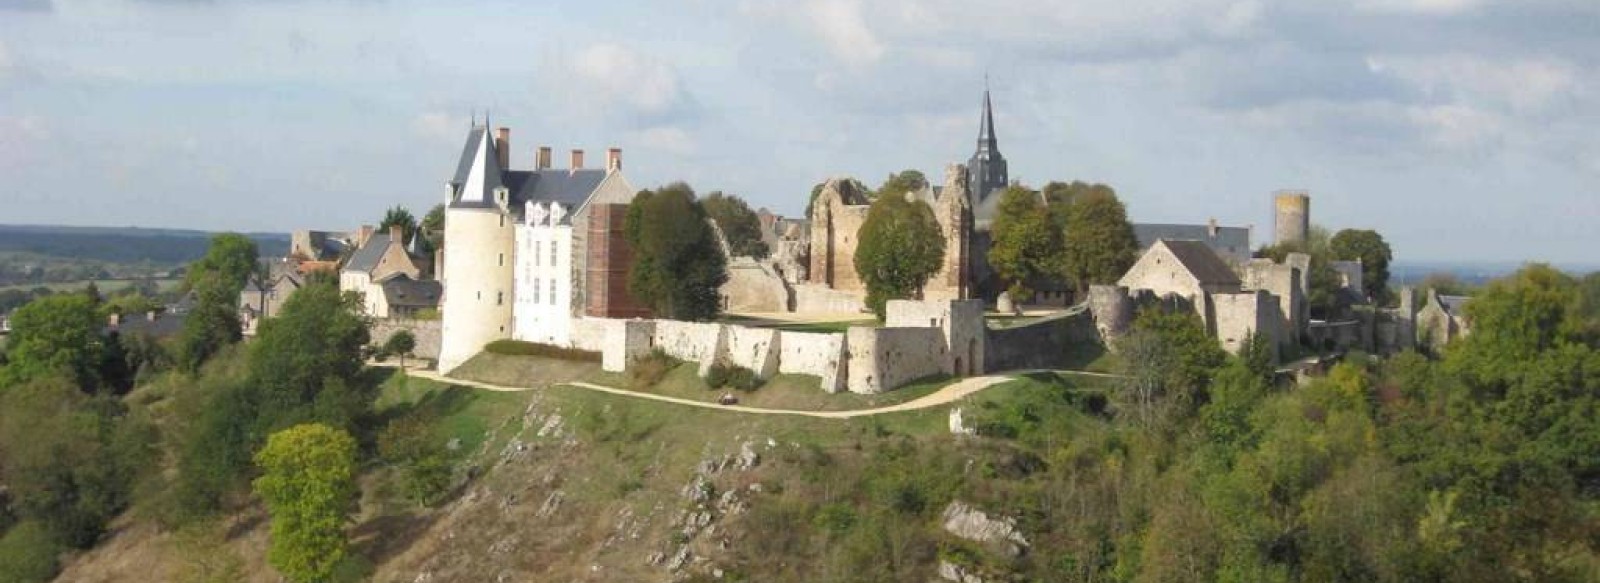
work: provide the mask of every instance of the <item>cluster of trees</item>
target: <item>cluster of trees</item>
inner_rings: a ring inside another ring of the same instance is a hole
[[[628,276],[627,289],[632,297],[650,307],[658,317],[683,320],[708,320],[714,318],[721,310],[720,286],[727,281],[726,262],[710,222],[707,207],[687,184],[676,182],[657,189],[640,191],[631,202],[624,223],[625,238],[633,252],[633,264]]]
[[[402,243],[410,250],[414,244],[417,252],[425,256],[431,256],[433,252],[442,247],[444,232],[444,204],[437,204],[419,221],[406,207],[399,205],[387,209],[377,227],[378,232],[387,232],[390,227],[397,226],[402,229]]]
[[[1344,229],[1330,236],[1326,229],[1314,225],[1304,241],[1293,241],[1264,246],[1255,253],[1256,257],[1268,258],[1281,262],[1291,253],[1304,253],[1310,256],[1310,270],[1307,275],[1309,290],[1308,304],[1314,318],[1322,319],[1336,317],[1350,306],[1352,298],[1342,293],[1343,285],[1341,277],[1330,264],[1334,261],[1361,261],[1362,267],[1363,289],[1356,291],[1368,300],[1379,305],[1390,305],[1396,300],[1389,286],[1389,266],[1393,256],[1391,248],[1378,232],[1361,229]]]
[[[720,191],[714,191],[700,200],[707,214],[720,228],[729,246],[731,253],[736,256],[748,256],[759,260],[767,257],[771,251],[762,236],[759,218],[746,202],[737,196],[725,194]]]

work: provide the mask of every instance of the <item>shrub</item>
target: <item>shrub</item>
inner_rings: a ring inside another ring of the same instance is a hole
[[[632,389],[639,390],[651,387],[657,384],[673,369],[680,365],[682,361],[669,355],[664,351],[658,348],[653,350],[648,354],[635,360],[628,369],[632,379]]]
[[[55,576],[57,567],[57,556],[61,549],[41,524],[31,521],[25,521],[16,525],[0,539],[0,583],[29,583],[49,581]]]
[[[516,340],[497,340],[485,345],[485,351],[493,354],[513,356],[536,356],[566,360],[585,362],[601,362],[602,353]]]
[[[734,365],[719,362],[711,366],[705,379],[706,384],[710,389],[731,388],[743,391],[752,391],[763,385],[765,381],[761,379],[750,369]]]

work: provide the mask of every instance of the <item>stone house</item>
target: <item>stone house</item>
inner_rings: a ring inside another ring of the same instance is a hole
[[[384,304],[382,282],[394,276],[402,275],[414,281],[421,279],[422,270],[406,250],[401,227],[393,226],[386,232],[372,234],[351,256],[339,273],[339,286],[341,291],[358,293],[362,296],[365,313],[369,316],[379,318],[388,317],[387,308]]]
[[[1452,341],[1469,333],[1471,326],[1465,315],[1465,306],[1471,297],[1461,296],[1441,295],[1431,288],[1428,292],[1426,305],[1417,312],[1416,324],[1417,343],[1436,352]]]
[[[1160,240],[1189,240],[1203,243],[1230,265],[1239,265],[1249,262],[1251,258],[1251,228],[1220,226],[1215,219],[1211,219],[1203,225],[1148,223],[1134,223],[1133,229],[1141,251],[1147,250]]]
[[[250,278],[240,293],[239,314],[241,329],[245,336],[255,336],[261,321],[278,315],[290,296],[305,284],[304,276],[297,270],[280,263],[274,265],[268,278]]]
[[[411,319],[417,317],[419,312],[426,310],[437,310],[442,294],[442,284],[436,280],[415,280],[403,273],[395,273],[380,281],[377,286],[382,292],[375,295],[372,302],[373,310],[372,316],[376,318],[403,319]]]
[[[1228,352],[1236,354],[1245,347],[1245,340],[1253,335],[1266,337],[1274,359],[1299,336],[1292,325],[1298,320],[1284,312],[1286,305],[1290,311],[1303,304],[1303,291],[1298,284],[1298,269],[1268,269],[1263,264],[1248,270],[1252,283],[1261,286],[1249,290],[1234,269],[1207,244],[1198,240],[1163,240],[1155,242],[1123,276],[1116,287],[1098,286],[1091,288],[1090,309],[1120,312],[1094,314],[1104,334],[1114,337],[1133,321],[1133,312],[1148,303],[1134,298],[1164,298],[1163,304],[1191,309],[1197,313],[1206,329]],[[1278,296],[1277,290],[1286,290],[1287,298]]]

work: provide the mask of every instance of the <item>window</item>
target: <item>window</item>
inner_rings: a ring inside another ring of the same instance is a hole
[[[552,241],[552,245],[550,247],[550,266],[557,266],[557,261],[558,245],[556,241]]]
[[[542,242],[538,241],[535,241],[534,260],[534,266],[539,266],[540,265],[542,250]]]
[[[503,214],[499,216],[499,226],[503,228],[505,225],[505,214],[504,216]]]
[[[540,303],[540,288],[541,281],[538,277],[533,280],[532,294],[533,296],[533,303]]]
[[[498,265],[502,267],[504,266],[504,257],[503,253],[497,255]]]
[[[556,305],[556,286],[557,280],[553,278],[550,281],[550,301],[551,305]]]
[[[503,292],[497,292],[497,305],[503,305],[504,296]]]

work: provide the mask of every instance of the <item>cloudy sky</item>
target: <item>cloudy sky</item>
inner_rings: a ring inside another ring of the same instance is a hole
[[[962,0],[710,0],[613,2],[338,0],[0,0],[0,222],[284,231],[301,227],[342,228],[376,220],[388,204],[423,209],[440,200],[474,110],[513,128],[513,165],[525,166],[537,145],[587,149],[593,166],[606,146],[622,147],[629,177],[640,188],[682,179],[703,191],[726,190],[785,214],[799,213],[812,183],[847,174],[877,185],[891,171],[915,167],[934,177],[972,152],[985,74],[993,91],[1000,143],[1015,179],[1036,187],[1052,179],[1098,181],[1115,186],[1138,221],[1255,224],[1258,243],[1270,233],[1270,193],[1281,188],[1309,189],[1316,224],[1379,229],[1403,260],[1543,260],[1592,263],[1600,242],[1600,3],[1593,0]]]

